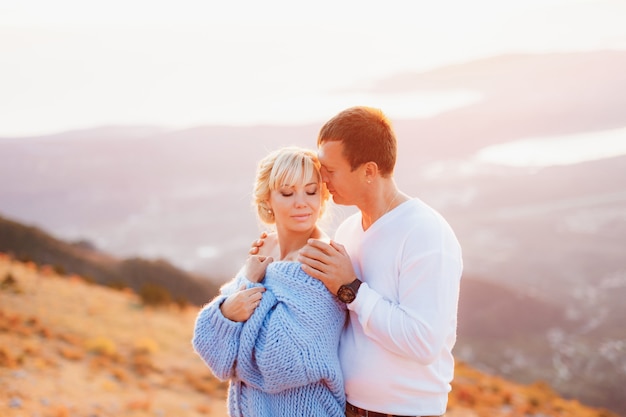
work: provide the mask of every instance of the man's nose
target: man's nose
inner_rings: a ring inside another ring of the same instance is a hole
[[[326,173],[326,170],[322,167],[321,171],[320,169],[320,174],[322,182],[327,183],[328,183],[328,177]]]

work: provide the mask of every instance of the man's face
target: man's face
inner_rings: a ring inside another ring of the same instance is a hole
[[[349,163],[343,155],[343,143],[340,141],[325,141],[318,149],[318,157],[322,165],[321,169],[322,179],[326,184],[329,191],[332,194],[333,200],[336,204],[347,205],[356,205],[358,201],[358,197],[362,186],[361,170],[359,169],[352,171]]]

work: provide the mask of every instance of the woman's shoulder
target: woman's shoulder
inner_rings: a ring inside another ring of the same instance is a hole
[[[281,260],[270,263],[267,268],[264,283],[267,290],[276,293],[284,293],[305,294],[318,291],[326,291],[323,283],[316,279],[305,273],[300,262],[296,261],[291,261]]]

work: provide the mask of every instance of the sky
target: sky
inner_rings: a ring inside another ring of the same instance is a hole
[[[408,93],[374,94],[368,90],[379,79],[410,71],[417,72],[503,53],[583,51],[606,49],[626,50],[626,1],[602,0],[445,0],[413,1],[325,0],[304,3],[280,0],[223,2],[208,0],[149,1],[145,0],[0,0],[0,137],[28,136],[108,125],[144,125],[181,128],[212,124],[229,125],[320,123],[347,106],[363,104],[382,108],[391,118],[426,117],[480,100],[480,92],[460,90],[425,94]]]

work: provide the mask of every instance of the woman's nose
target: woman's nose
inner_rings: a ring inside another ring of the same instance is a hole
[[[306,204],[306,200],[304,194],[302,193],[296,193],[295,197],[294,204],[298,207],[302,206]]]

